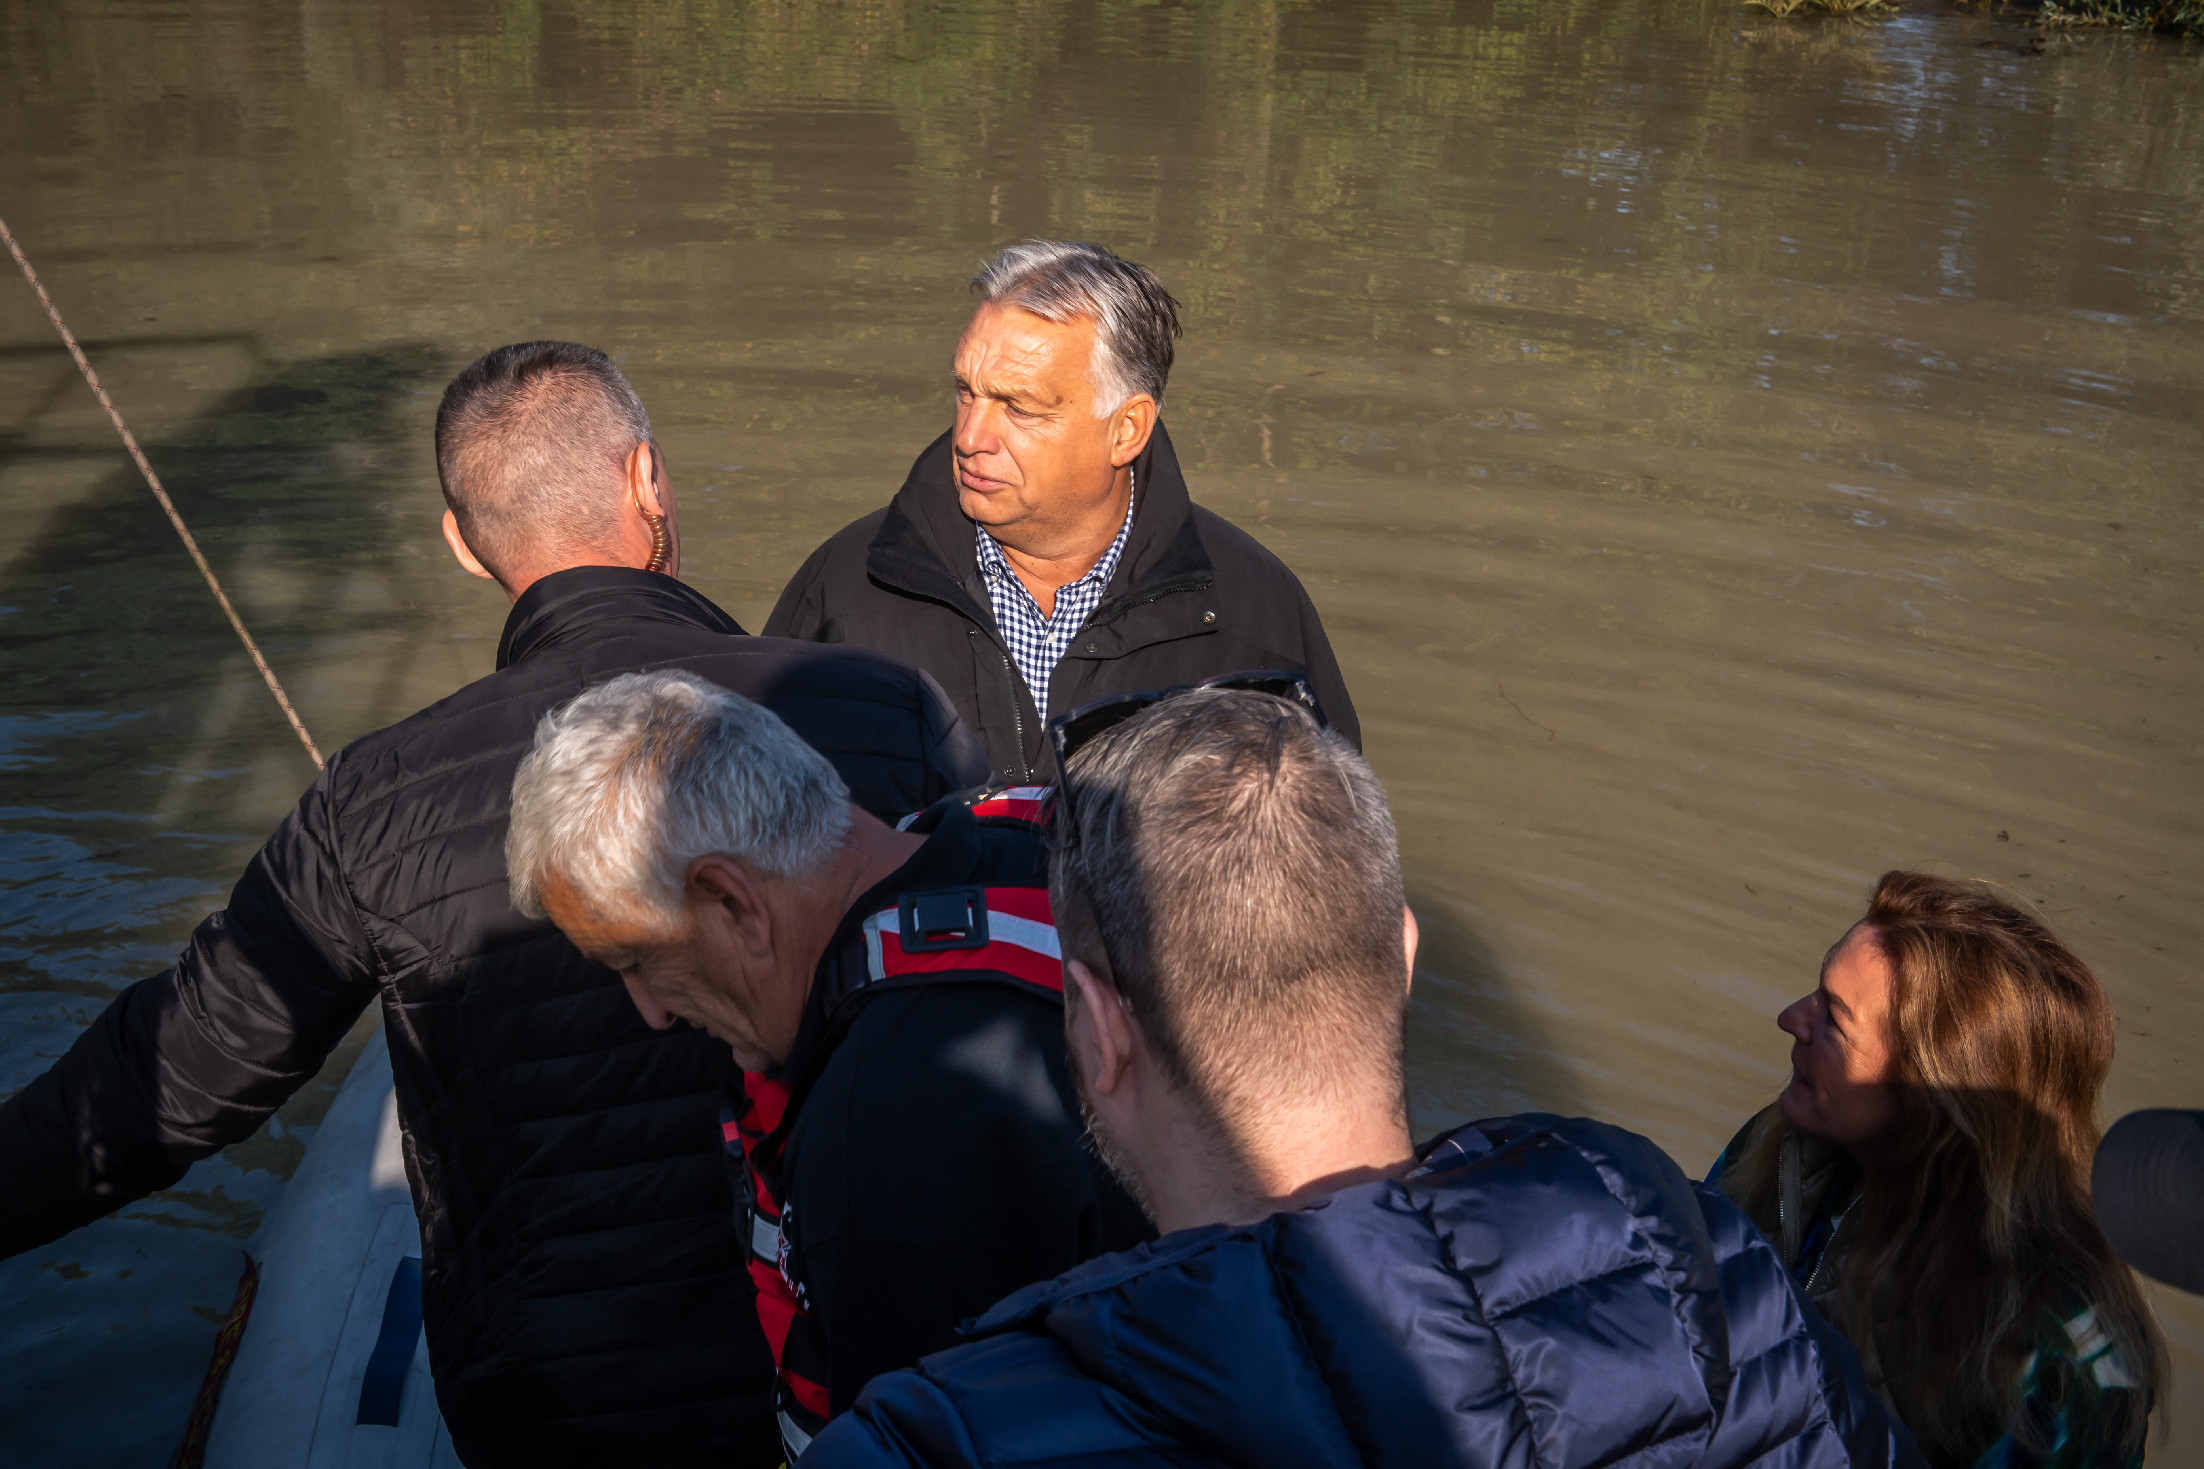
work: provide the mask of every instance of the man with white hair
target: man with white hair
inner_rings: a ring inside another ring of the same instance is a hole
[[[971,283],[983,298],[954,349],[955,426],[921,454],[892,503],[830,537],[792,578],[766,626],[771,635],[868,646],[908,660],[932,673],[986,745],[995,781],[1011,785],[1053,778],[1045,731],[1048,719],[1113,694],[1181,686],[1239,669],[1279,669],[1305,675],[1334,729],[1359,746],[1359,724],[1319,617],[1295,575],[1253,537],[1192,501],[1160,414],[1179,329],[1177,304],[1152,272],[1095,244],[1032,240],[1001,251]]]
[[[1047,901],[1043,837],[1026,801],[949,799],[894,828],[852,803],[836,771],[767,709],[691,675],[666,671],[611,679],[546,716],[514,779],[507,856],[515,907],[550,917],[580,950],[619,972],[644,1020],[661,1029],[683,1019],[722,1042],[747,1074],[724,1123],[731,1157],[743,1171],[759,1318],[780,1368],[779,1422],[790,1459],[875,1376],[954,1343],[957,1324],[1009,1290],[1145,1237],[1139,1211],[1088,1153],[1062,1044],[1062,973]]]

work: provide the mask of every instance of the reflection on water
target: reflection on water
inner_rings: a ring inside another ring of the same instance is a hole
[[[1413,1028],[1418,1122],[1524,1107],[1593,1111],[1643,1128],[1697,1168],[1785,1073],[1773,1016],[1892,864],[1994,876],[2045,910],[2106,975],[2122,1015],[2113,1109],[2196,1101],[2200,668],[2199,393],[2204,373],[2204,50],[2083,34],[2036,56],[1979,8],[1922,6],[1880,23],[1780,22],[1709,0],[1338,0],[1334,3],[558,3],[186,4],[149,0],[0,12],[17,86],[0,98],[7,209],[325,749],[487,671],[503,604],[444,559],[426,431],[445,375],[497,342],[558,334],[620,353],[675,463],[692,579],[753,627],[816,540],[881,501],[948,414],[942,371],[976,261],[1024,234],[1092,236],[1156,266],[1187,306],[1169,417],[1197,496],[1258,534],[1302,573],[1331,627],[1395,805],[1427,945]],[[0,290],[0,958],[0,1090],[21,1086],[117,986],[163,965],[311,772],[25,293]],[[42,1464],[141,1464],[168,1452],[247,1238],[293,1164],[341,1064],[262,1136],[198,1167],[174,1193],[0,1268],[0,1424]],[[2185,1389],[2197,1381],[2204,1317],[2167,1298]]]

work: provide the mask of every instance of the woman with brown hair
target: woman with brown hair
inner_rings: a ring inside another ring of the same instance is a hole
[[[1816,990],[1781,1012],[1777,1024],[1793,1037],[1791,1082],[1731,1143],[1709,1177],[1762,1227],[1809,1298],[1857,1347],[1870,1376],[1939,1469],[2136,1466],[2165,1368],[2164,1347],[2134,1278],[2110,1248],[2092,1213],[2089,1189],[2098,1095],[2113,1056],[2114,1014],[2096,976],[2041,923],[1980,883],[1895,871],[1880,879],[1866,915],[1827,953]]]

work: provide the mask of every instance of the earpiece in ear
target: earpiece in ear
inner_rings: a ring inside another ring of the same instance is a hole
[[[645,570],[662,573],[666,572],[670,559],[670,537],[665,516],[652,513],[644,508],[638,495],[637,508],[651,530],[652,548]],[[649,455],[650,479],[653,486],[664,486],[662,456],[654,443],[646,443],[643,451]]]

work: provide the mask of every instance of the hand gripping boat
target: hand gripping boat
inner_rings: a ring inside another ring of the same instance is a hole
[[[460,1469],[434,1400],[421,1321],[420,1236],[404,1168],[387,1045],[378,1031],[356,1063],[292,1178],[266,1230],[257,1294],[206,1443],[205,1469]]]

